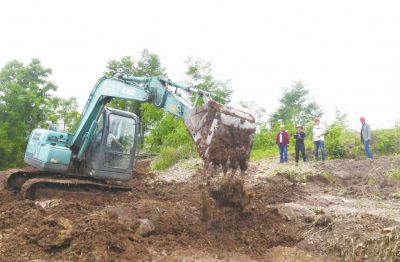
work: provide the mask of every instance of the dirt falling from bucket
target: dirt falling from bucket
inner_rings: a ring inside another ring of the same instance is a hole
[[[254,192],[247,192],[244,187],[244,182],[242,178],[238,177],[230,177],[226,176],[219,181],[217,185],[209,189],[210,196],[214,199],[219,206],[233,207],[239,210],[244,210],[248,206],[250,202],[254,197]]]

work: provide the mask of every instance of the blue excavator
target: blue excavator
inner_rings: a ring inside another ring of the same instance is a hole
[[[126,181],[132,179],[137,152],[140,129],[139,118],[133,113],[106,107],[107,103],[116,98],[139,101],[145,103],[152,103],[157,107],[183,118],[186,126],[196,144],[197,150],[204,161],[205,167],[212,166],[216,168],[220,166],[225,174],[231,168],[233,175],[239,167],[242,173],[247,169],[249,156],[255,132],[255,119],[251,114],[222,105],[210,99],[210,94],[193,87],[174,82],[164,77],[140,77],[118,74],[112,77],[103,77],[97,82],[92,91],[81,115],[77,128],[73,134],[49,129],[35,129],[31,132],[26,149],[24,160],[30,167],[22,169],[13,169],[6,171],[5,185],[7,189],[18,191],[26,198],[34,200],[37,189],[45,188],[85,191],[97,190],[114,192],[119,191],[130,191],[130,187],[121,185],[121,181]],[[191,99],[184,99],[184,93]]]

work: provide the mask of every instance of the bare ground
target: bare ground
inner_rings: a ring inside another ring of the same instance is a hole
[[[0,189],[0,261],[58,260],[83,261],[400,261],[400,233],[398,228],[400,221],[400,181],[389,177],[389,171],[400,170],[400,160],[381,158],[373,161],[363,160],[345,160],[327,161],[323,163],[287,164],[281,165],[272,160],[250,163],[250,168],[245,176],[227,184],[220,174],[211,175],[201,170],[201,162],[195,160],[185,161],[162,173],[152,173],[148,171],[148,161],[141,161],[136,167],[134,179],[129,183],[133,189],[130,193],[109,194],[74,194],[59,192],[56,197],[39,199],[35,201],[22,199],[16,194]]]

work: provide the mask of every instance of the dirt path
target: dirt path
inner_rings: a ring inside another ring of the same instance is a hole
[[[399,244],[400,203],[399,199],[400,181],[388,177],[389,172],[400,169],[400,160],[379,159],[372,161],[363,160],[355,161],[328,161],[324,163],[308,163],[297,166],[293,164],[281,165],[272,160],[251,163],[248,173],[244,178],[244,187],[251,202],[243,209],[223,206],[209,194],[210,190],[220,179],[219,175],[207,179],[200,169],[202,163],[196,160],[185,161],[162,173],[151,173],[147,171],[148,161],[138,162],[135,179],[130,182],[133,191],[129,193],[98,195],[79,197],[65,197],[62,192],[57,198],[32,201],[25,200],[5,190],[0,190],[0,257],[5,261],[43,260],[98,261],[396,261],[396,256],[400,251]]]

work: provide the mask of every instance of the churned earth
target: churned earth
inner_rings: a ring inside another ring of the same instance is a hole
[[[337,160],[321,162],[279,164],[273,159],[251,162],[246,174],[232,179],[222,176],[222,172],[210,174],[204,171],[200,160],[193,159],[184,161],[165,171],[157,173],[149,171],[149,160],[141,160],[134,171],[134,179],[128,183],[133,191],[126,193],[82,193],[58,192],[52,195],[47,192],[34,201],[22,199],[18,194],[0,189],[0,261],[157,261],[400,261],[400,160],[395,158],[380,158],[373,160]]]

